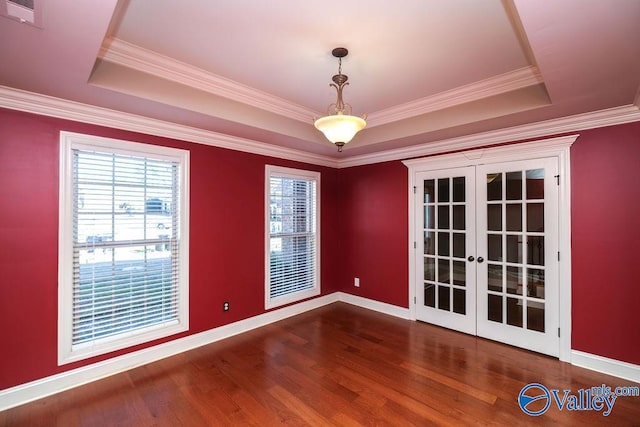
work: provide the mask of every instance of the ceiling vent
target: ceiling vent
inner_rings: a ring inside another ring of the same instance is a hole
[[[0,15],[24,23],[39,27],[41,27],[41,8],[42,0],[0,0]]]

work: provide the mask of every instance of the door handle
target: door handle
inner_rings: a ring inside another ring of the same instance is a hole
[[[468,257],[468,261],[471,262],[473,262],[475,260],[474,255],[473,257],[472,255]]]
[[[478,257],[477,262],[480,263],[484,262],[484,258],[482,257]]]

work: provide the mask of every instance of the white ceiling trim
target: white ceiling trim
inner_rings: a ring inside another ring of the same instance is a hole
[[[322,166],[337,168],[336,160],[333,158],[247,139],[236,137],[137,115],[85,104],[3,86],[0,86],[0,107],[52,117],[163,137],[238,151],[296,161]]]
[[[543,79],[537,67],[530,66],[466,85],[413,101],[374,112],[368,115],[367,122],[369,128],[405,119],[474,101],[543,83]]]
[[[324,114],[286,100],[192,66],[117,38],[110,38],[102,47],[99,56],[103,60],[223,97],[306,123],[311,123],[314,117],[319,117]],[[530,66],[423,98],[368,114],[367,123],[370,128],[409,118],[538,84],[543,83],[543,79],[537,67]]]
[[[103,60],[207,92],[306,123],[313,123],[313,117],[323,116],[323,114],[262,91],[250,87],[179,61],[121,40],[122,39],[111,38],[105,42],[98,56]]]
[[[579,134],[573,134],[564,136],[549,138],[516,144],[511,144],[488,148],[482,148],[449,154],[433,156],[425,158],[418,158],[401,161],[411,170],[418,171],[436,169],[445,169],[483,164],[488,162],[492,163],[522,160],[533,158],[548,157],[557,157],[559,153],[569,148],[579,136]]]
[[[466,150],[497,144],[577,131],[640,121],[640,108],[634,104],[630,105],[540,122],[439,141],[377,153],[338,159],[274,145],[163,121],[30,92],[4,86],[0,86],[0,107],[53,117],[191,142],[239,151],[335,168],[343,168],[389,161],[409,159],[448,152]]]
[[[337,160],[338,168],[343,168],[389,161],[408,159],[456,151],[467,150],[497,144],[536,138],[552,135],[640,121],[640,108],[635,105],[628,105],[608,109],[523,125],[438,141],[375,153],[351,157]]]

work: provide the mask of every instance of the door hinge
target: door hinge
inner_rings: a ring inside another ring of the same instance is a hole
[[[560,183],[560,175],[555,175],[554,178],[556,178],[557,182],[558,187]]]
[[[560,260],[560,253],[558,250],[557,254],[557,258],[559,262]]]
[[[414,304],[418,303],[417,302],[417,299],[414,295]]]
[[[558,336],[560,339],[560,328],[558,328]]]
[[[413,192],[415,195],[417,191],[417,187],[415,186],[413,186]]]
[[[416,241],[412,242],[415,244],[413,246],[415,250],[417,248],[417,244]]]

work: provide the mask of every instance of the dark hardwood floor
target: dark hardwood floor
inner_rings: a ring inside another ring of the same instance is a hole
[[[551,389],[570,390],[574,393],[593,386],[634,386],[638,384],[569,365],[548,357],[421,323],[402,320],[342,303],[336,303],[274,324],[27,404],[0,413],[0,426],[109,426],[297,425],[497,425],[510,426],[536,424],[640,426],[640,397],[618,397],[608,418],[597,411],[560,411],[553,403],[546,413],[534,418],[522,412],[517,403],[518,393],[527,383],[538,382]]]

